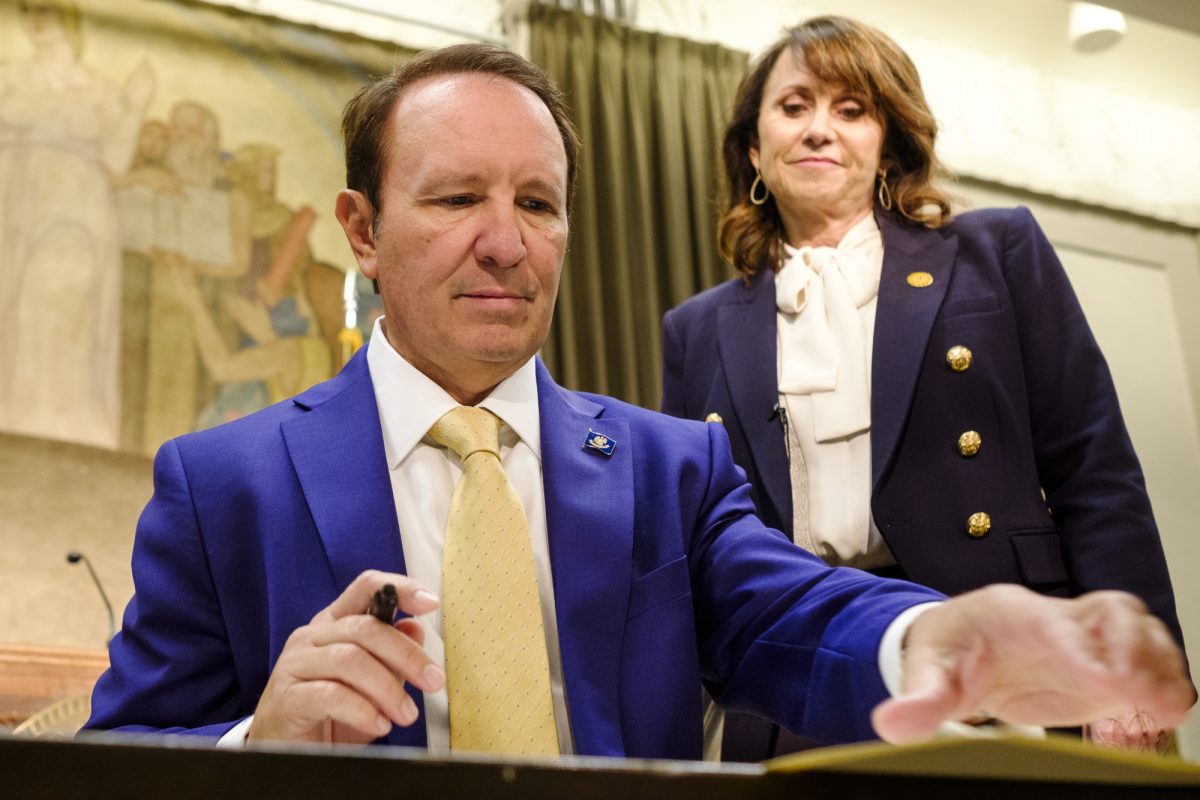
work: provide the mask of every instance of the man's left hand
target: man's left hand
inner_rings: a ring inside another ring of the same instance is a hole
[[[1122,592],[1095,592],[1070,600],[1043,597],[1016,585],[994,585],[953,598],[918,616],[907,633],[903,661],[903,693],[879,705],[872,714],[873,726],[883,739],[900,744],[932,738],[942,721],[973,718],[981,713],[1011,723],[1063,728],[1112,717],[1140,708],[1165,730],[1180,725],[1194,699],[1194,691],[1185,676],[1181,652],[1163,624],[1136,597]]]

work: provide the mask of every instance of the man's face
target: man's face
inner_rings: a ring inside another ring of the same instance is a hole
[[[388,162],[385,167],[375,241],[354,248],[364,275],[379,281],[386,316],[384,329],[390,343],[406,359],[462,402],[474,402],[530,358],[540,347],[549,331],[568,234],[566,211],[567,162],[561,136],[548,109],[534,93],[506,79],[484,74],[452,74],[422,80],[407,89],[393,110],[387,136]]]
[[[222,169],[218,131],[215,118],[211,112],[198,104],[186,101],[176,104],[171,113],[169,127],[169,141],[166,156],[167,165],[175,175],[189,185],[210,188],[221,173]]]

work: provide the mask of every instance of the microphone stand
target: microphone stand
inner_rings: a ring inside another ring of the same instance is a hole
[[[106,648],[115,635],[115,619],[113,609],[109,599],[88,557],[84,553],[77,551],[72,551],[67,554],[66,559],[68,563],[75,564],[82,561],[90,574],[92,580],[98,591],[107,611],[109,632],[106,641]]]

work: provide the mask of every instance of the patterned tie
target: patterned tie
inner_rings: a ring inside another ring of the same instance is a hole
[[[429,437],[459,454],[464,469],[450,502],[443,556],[443,619],[452,750],[531,755],[558,755],[559,749],[552,702],[547,649],[527,520],[517,495],[499,462],[499,418],[482,408],[460,407],[448,412],[431,427]]]

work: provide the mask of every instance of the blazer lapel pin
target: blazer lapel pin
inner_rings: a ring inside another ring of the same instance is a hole
[[[611,457],[615,448],[616,442],[602,433],[598,433],[589,429],[588,433],[583,444],[583,449],[590,449]]]

